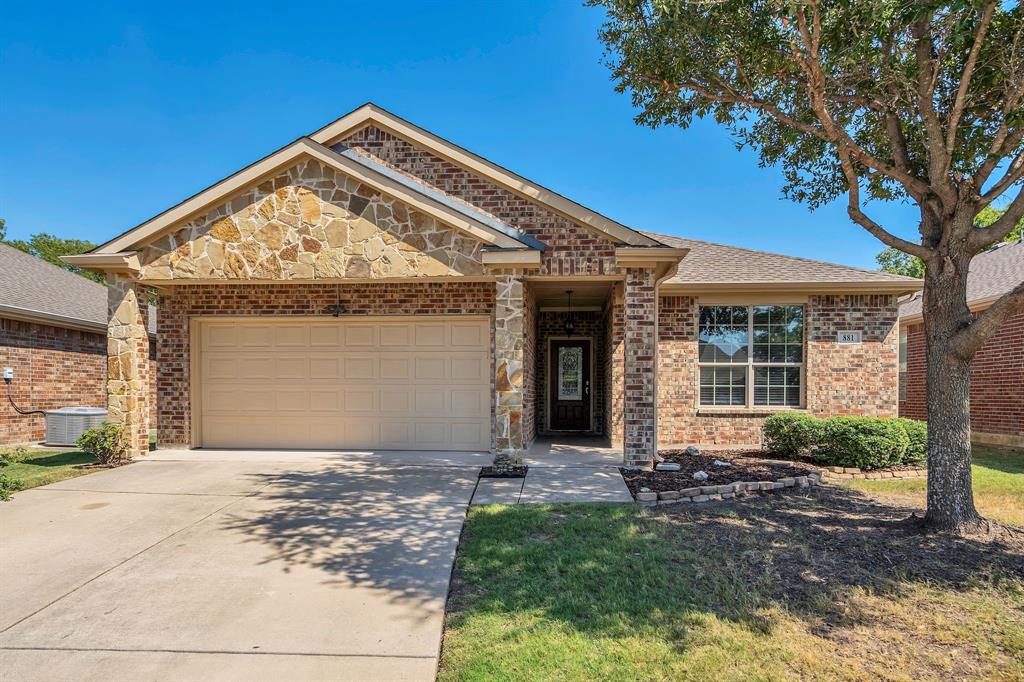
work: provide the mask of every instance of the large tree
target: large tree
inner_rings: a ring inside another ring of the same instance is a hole
[[[969,381],[972,356],[1008,316],[1024,308],[1024,282],[973,319],[966,300],[967,271],[973,256],[1008,234],[1024,213],[1024,11],[1018,2],[916,2],[912,0],[850,0],[787,2],[776,0],[590,0],[608,13],[600,34],[618,91],[631,93],[639,124],[689,126],[694,117],[711,117],[759,153],[762,165],[780,166],[785,176],[784,195],[815,207],[845,196],[850,218],[889,247],[922,260],[924,270],[924,319],[928,366],[929,471],[926,522],[932,528],[967,533],[984,526],[973,502],[970,462]],[[866,201],[912,201],[921,216],[916,238],[901,237],[871,217]],[[1007,202],[1005,212],[988,227],[974,227],[977,215],[998,200]]]

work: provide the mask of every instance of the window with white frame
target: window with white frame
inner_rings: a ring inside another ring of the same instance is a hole
[[[700,306],[698,354],[700,379],[699,394],[700,405],[744,407],[762,406],[798,407],[802,405],[804,346],[804,308],[799,305],[757,305],[749,306],[721,305],[717,306]]]

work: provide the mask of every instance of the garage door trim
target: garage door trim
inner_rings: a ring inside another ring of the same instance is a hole
[[[430,315],[342,315],[338,316],[308,315],[210,315],[192,316],[189,321],[189,398],[190,448],[204,448],[202,441],[202,409],[201,326],[206,323],[219,322],[272,321],[306,323],[326,323],[335,322],[339,324],[351,321],[374,322],[392,322],[428,320],[490,322],[491,317],[487,315],[471,314],[434,314]],[[488,325],[491,388],[493,391],[493,325]]]

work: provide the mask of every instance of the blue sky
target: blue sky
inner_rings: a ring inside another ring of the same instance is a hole
[[[526,3],[414,2],[289,4],[285,3],[7,3],[0,29],[0,213],[14,239],[39,231],[102,242],[367,101],[373,101],[422,126],[629,226],[867,267],[882,245],[849,220],[841,203],[812,212],[780,198],[781,173],[759,167],[750,151],[738,152],[727,134],[708,121],[685,130],[637,128],[628,97],[614,92],[596,35],[602,15],[575,2]],[[915,233],[915,210],[902,204],[873,207],[876,219],[903,235]]]

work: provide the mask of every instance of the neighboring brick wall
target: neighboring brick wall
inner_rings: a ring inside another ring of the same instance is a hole
[[[806,409],[815,415],[856,414],[895,417],[897,389],[897,336],[895,296],[811,296],[806,307],[805,334],[806,360],[805,365]],[[691,444],[724,445],[760,445],[763,418],[769,413],[763,408],[718,411],[698,408],[697,317],[698,298],[666,295],[660,298],[658,316],[658,439],[661,446]],[[863,342],[860,346],[838,346],[835,332],[848,329],[862,330]]]
[[[572,314],[575,329],[573,338],[590,338],[592,347],[591,370],[593,381],[590,392],[592,403],[592,435],[602,435],[605,431],[606,371],[605,373],[607,344],[605,339],[607,324],[606,316],[601,312],[589,311]],[[539,312],[537,320],[537,388],[535,396],[538,429],[542,434],[548,431],[547,409],[550,389],[548,339],[552,337],[565,337],[565,324],[568,312]]]
[[[0,367],[12,367],[16,375],[10,392],[21,409],[53,409],[72,406],[106,407],[105,379],[107,360],[106,336],[102,334],[0,318]],[[43,415],[22,416],[9,405],[6,393],[6,386],[2,386],[0,398],[0,445],[6,444],[41,441],[46,434]]]
[[[1007,443],[1024,442],[1024,313],[1019,313],[1004,322],[1002,326],[976,354],[972,364],[970,398],[972,431],[982,435],[982,440],[986,440],[985,435],[1005,436]],[[907,372],[906,400],[900,402],[900,416],[926,420],[926,377],[927,369],[923,323],[908,325]]]
[[[159,438],[162,445],[187,445],[190,441],[189,368],[190,348],[189,329],[191,317],[205,315],[323,316],[327,308],[334,305],[339,297],[345,315],[493,315],[495,294],[494,282],[451,282],[443,283],[310,284],[209,284],[176,286],[161,294],[158,321],[158,382]]]
[[[594,275],[615,273],[615,244],[612,240],[549,210],[540,204],[513,193],[485,179],[373,126],[368,126],[346,137],[344,144],[379,160],[477,208],[485,211],[545,243],[548,248],[542,255],[541,275]]]

